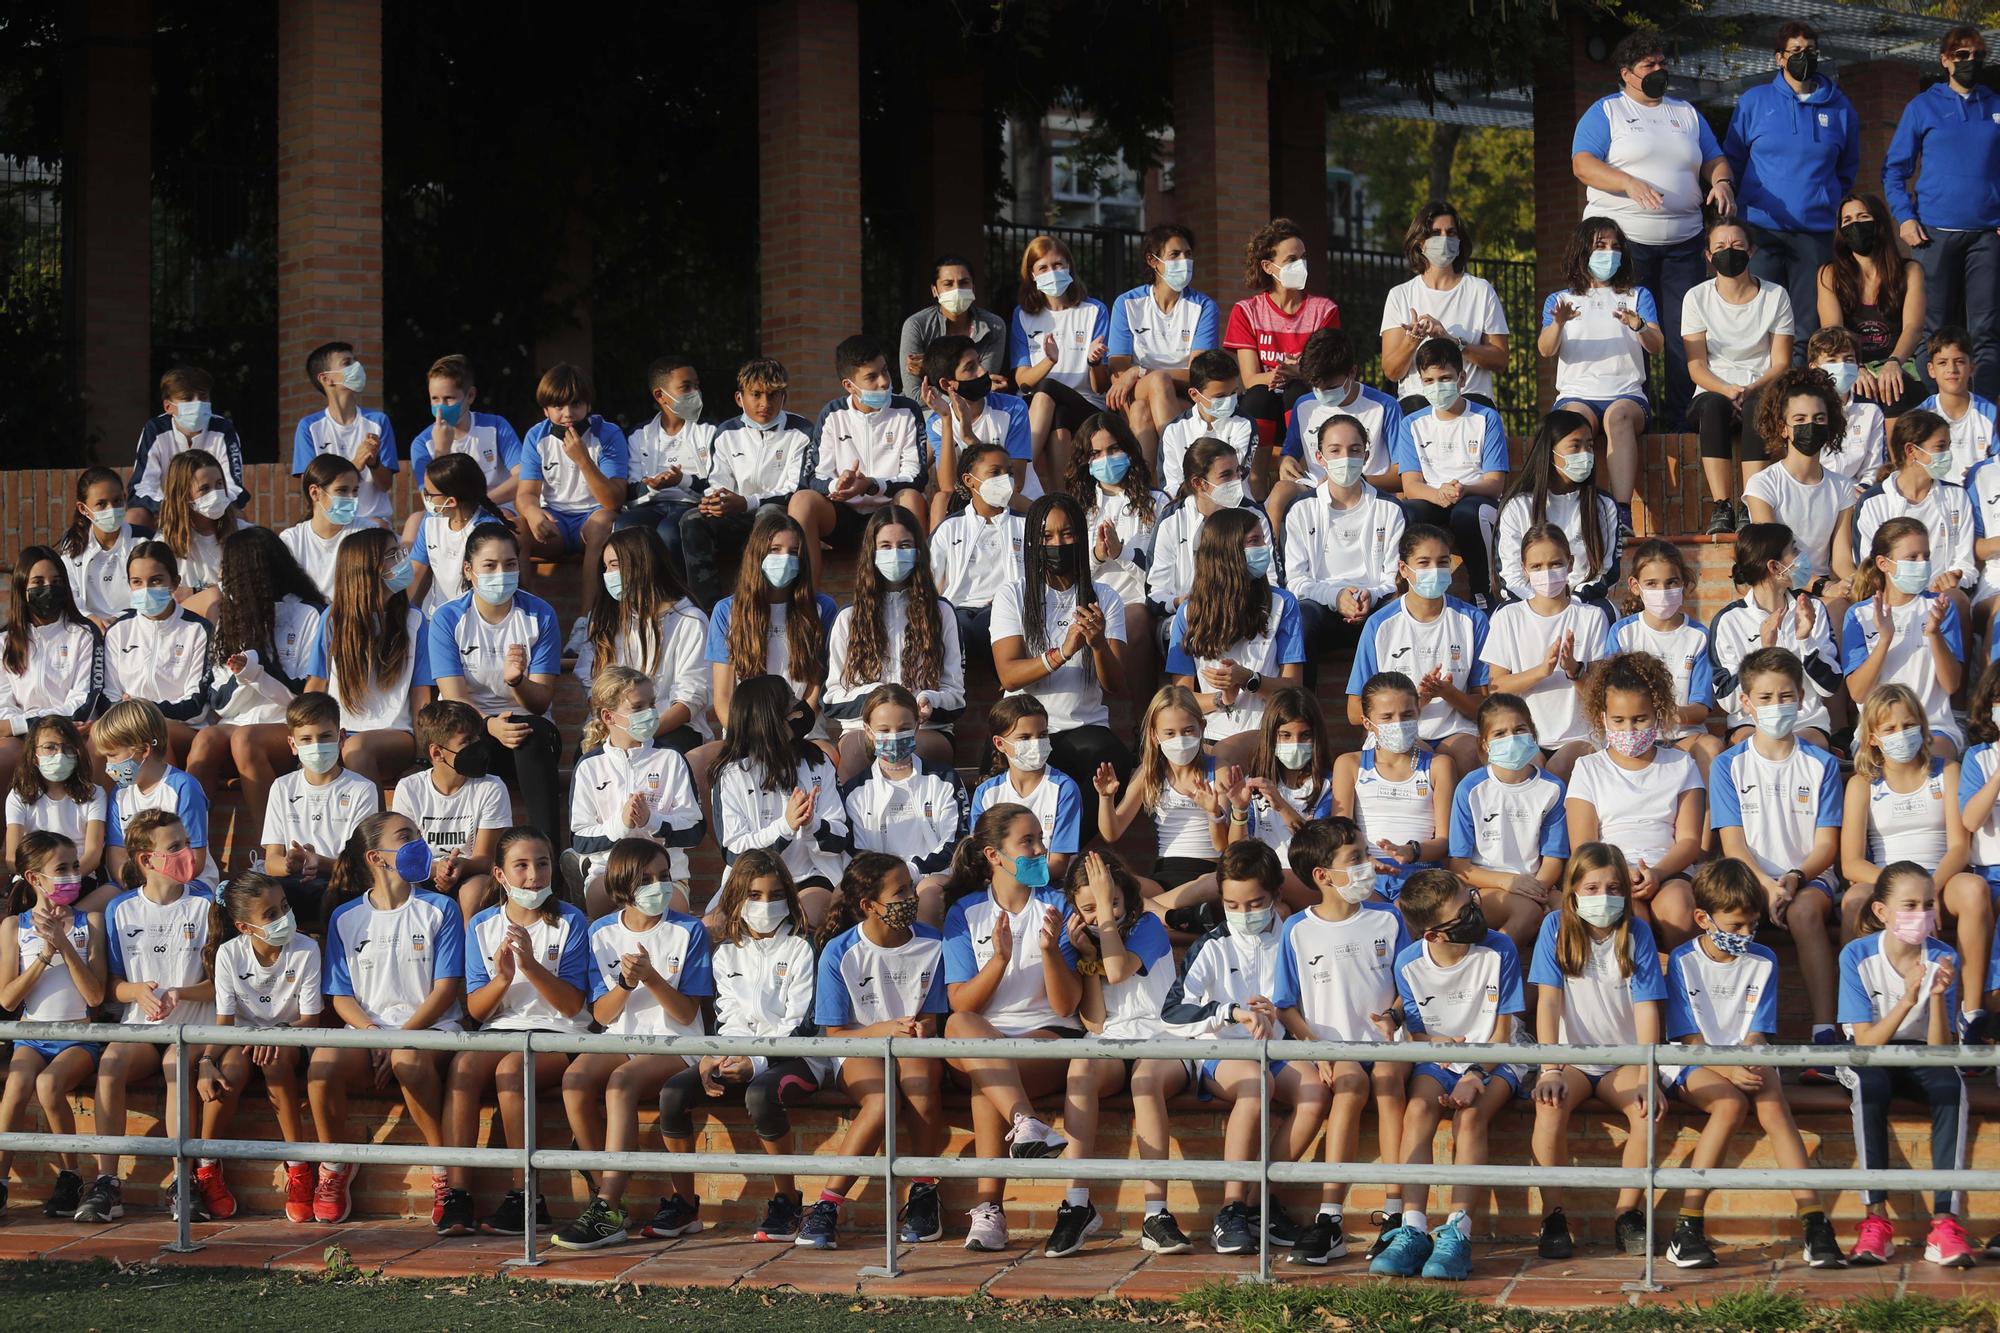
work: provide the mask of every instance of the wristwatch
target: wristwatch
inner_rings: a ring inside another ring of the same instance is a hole
[[[1421,845],[1419,840],[1411,839],[1407,845],[1411,862],[1415,862],[1421,860]]]
[[[1252,671],[1244,683],[1243,690],[1254,694],[1260,692],[1263,679],[1260,673]]]

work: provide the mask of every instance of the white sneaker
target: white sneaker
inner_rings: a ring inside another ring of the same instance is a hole
[[[588,618],[580,616],[575,620],[563,650],[564,656],[577,656],[588,640]]]
[[[965,1242],[965,1249],[1000,1253],[1007,1248],[1008,1234],[1004,1213],[998,1204],[980,1202],[970,1212],[970,1222]]]
[[[1010,1156],[1014,1158],[1039,1158],[1059,1156],[1067,1146],[1067,1141],[1050,1126],[1031,1115],[1021,1114],[1016,1117],[1005,1139],[1011,1147]]]

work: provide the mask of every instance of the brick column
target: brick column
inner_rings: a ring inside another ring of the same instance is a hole
[[[347,340],[368,369],[376,402],[387,375],[383,351],[381,0],[281,0],[278,31],[278,357],[280,460],[288,460],[290,427],[323,400],[306,381],[303,363],[312,348],[326,341]]]
[[[1567,43],[1559,43],[1537,70],[1533,125],[1536,262],[1537,295],[1555,290],[1562,282],[1562,260],[1572,232],[1583,215],[1584,187],[1573,177],[1571,148],[1576,124],[1586,107],[1616,87],[1616,71],[1608,62],[1592,61],[1586,51],[1587,25],[1572,20]],[[1554,402],[1554,363],[1538,357],[1538,412],[1546,412]],[[1514,341],[1532,345],[1539,329],[1515,330]]]
[[[1203,283],[1212,292],[1228,291],[1235,286],[1220,279],[1236,270],[1248,239],[1269,217],[1272,187],[1268,56],[1248,7],[1232,0],[1193,0],[1184,19],[1174,27],[1173,86],[1175,149],[1173,201],[1169,216],[1194,230],[1199,254],[1211,257],[1203,268],[1213,276]],[[1315,210],[1324,227],[1324,202]]]
[[[861,331],[861,219],[858,7],[855,0],[775,0],[758,8],[758,47],[760,343],[763,352],[784,362],[790,374],[793,409],[810,416],[835,389],[830,363],[839,339]],[[898,330],[876,330],[877,336],[891,340]]]
[[[65,142],[72,147],[68,201],[77,332],[77,376],[86,415],[86,433],[92,459],[125,459],[135,419],[158,410],[151,382],[150,239],[151,189],[150,129],[152,5],[149,0],[93,0],[72,19],[82,33],[72,53]]]
[[[1326,174],[1326,139],[1327,101],[1324,87],[1308,80],[1274,77],[1270,86],[1271,215],[1292,217],[1306,234],[1308,252],[1315,264],[1324,264],[1330,245]]]
[[[933,65],[926,74],[929,113],[923,118],[921,166],[928,171],[916,200],[923,253],[912,257],[911,290],[905,294],[914,310],[929,301],[930,263],[939,253],[954,252],[971,260],[981,302],[991,307],[1006,276],[984,273],[984,230],[991,192],[986,176],[986,115],[983,73],[977,65],[969,62],[956,67]],[[900,330],[882,329],[869,331],[886,339]]]
[[[1861,130],[1861,162],[1856,187],[1871,193],[1882,194],[1882,163],[1906,104],[1920,91],[1925,67],[1911,62],[1884,60],[1857,64],[1839,70],[1838,86],[1855,107]]]

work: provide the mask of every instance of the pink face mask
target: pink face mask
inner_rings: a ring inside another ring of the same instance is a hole
[[[1894,920],[1891,930],[1897,939],[1908,944],[1918,944],[1931,935],[1936,925],[1937,915],[1934,910],[1927,909],[1918,911],[1901,910],[1894,913]]]
[[[1534,594],[1544,598],[1561,596],[1568,592],[1568,580],[1569,570],[1567,566],[1556,566],[1551,568],[1526,571],[1525,579]]]
[[[57,906],[67,906],[75,902],[80,895],[81,883],[78,879],[52,880],[44,895],[50,903]]]
[[[158,872],[179,884],[186,884],[196,879],[203,865],[202,853],[197,849],[190,847],[161,855],[157,865]]]
[[[1684,590],[1678,587],[1642,589],[1640,595],[1645,610],[1659,619],[1670,619],[1680,611],[1684,598]]]

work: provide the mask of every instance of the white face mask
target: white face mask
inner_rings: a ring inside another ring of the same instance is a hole
[[[1627,906],[1623,895],[1590,894],[1577,897],[1577,914],[1590,926],[1602,928],[1613,926],[1623,918]]]
[[[667,908],[670,886],[663,882],[653,882],[640,885],[634,890],[632,902],[633,907],[644,915],[651,917],[663,916]]]
[[[1235,478],[1228,481],[1212,485],[1210,492],[1211,501],[1218,507],[1227,509],[1239,507],[1244,497],[1244,484],[1240,478]]]
[[[289,909],[283,916],[275,920],[253,928],[264,943],[275,948],[281,948],[292,938],[296,930],[296,916]]]
[[[1419,725],[1418,721],[1397,721],[1384,723],[1376,723],[1373,727],[1378,748],[1390,754],[1407,754],[1415,745],[1418,738]]]
[[[1182,735],[1161,740],[1159,744],[1163,753],[1170,762],[1177,765],[1183,765],[1192,761],[1199,752],[1202,742],[1201,737],[1193,735]]]
[[[1372,861],[1365,861],[1345,869],[1345,878],[1336,881],[1334,887],[1339,896],[1348,903],[1358,904],[1368,899],[1374,893],[1378,872]],[[1341,871],[1333,870],[1330,874],[1339,875]]]
[[[954,317],[962,315],[973,305],[975,298],[974,290],[968,288],[956,288],[943,292],[938,297],[938,304],[950,315]]]
[[[202,517],[212,520],[218,519],[229,509],[230,497],[226,489],[217,489],[205,493],[194,500],[192,506]]]
[[[1302,291],[1305,285],[1308,273],[1308,266],[1304,258],[1291,261],[1281,266],[1274,277],[1280,286],[1291,291]]]
[[[979,483],[978,492],[981,499],[987,504],[998,509],[1006,509],[1015,495],[1015,487],[1011,474],[1000,473],[989,477]]]
[[[532,911],[540,908],[549,897],[553,888],[547,885],[540,888],[516,888],[508,885],[506,892],[511,902],[524,910]]]
[[[1433,235],[1424,240],[1422,252],[1430,266],[1441,268],[1451,266],[1456,259],[1461,249],[1460,238],[1455,236]]]
[[[772,933],[789,918],[790,908],[783,899],[772,901],[749,900],[742,904],[742,920],[749,929],[758,935],[767,935]]]
[[[1024,771],[1037,772],[1044,769],[1052,750],[1052,743],[1045,737],[1033,737],[1010,742],[1010,757],[1014,766]]]
[[[1314,751],[1313,744],[1309,741],[1304,742],[1279,742],[1274,745],[1274,755],[1278,763],[1287,770],[1297,771],[1306,768],[1311,762]]]

